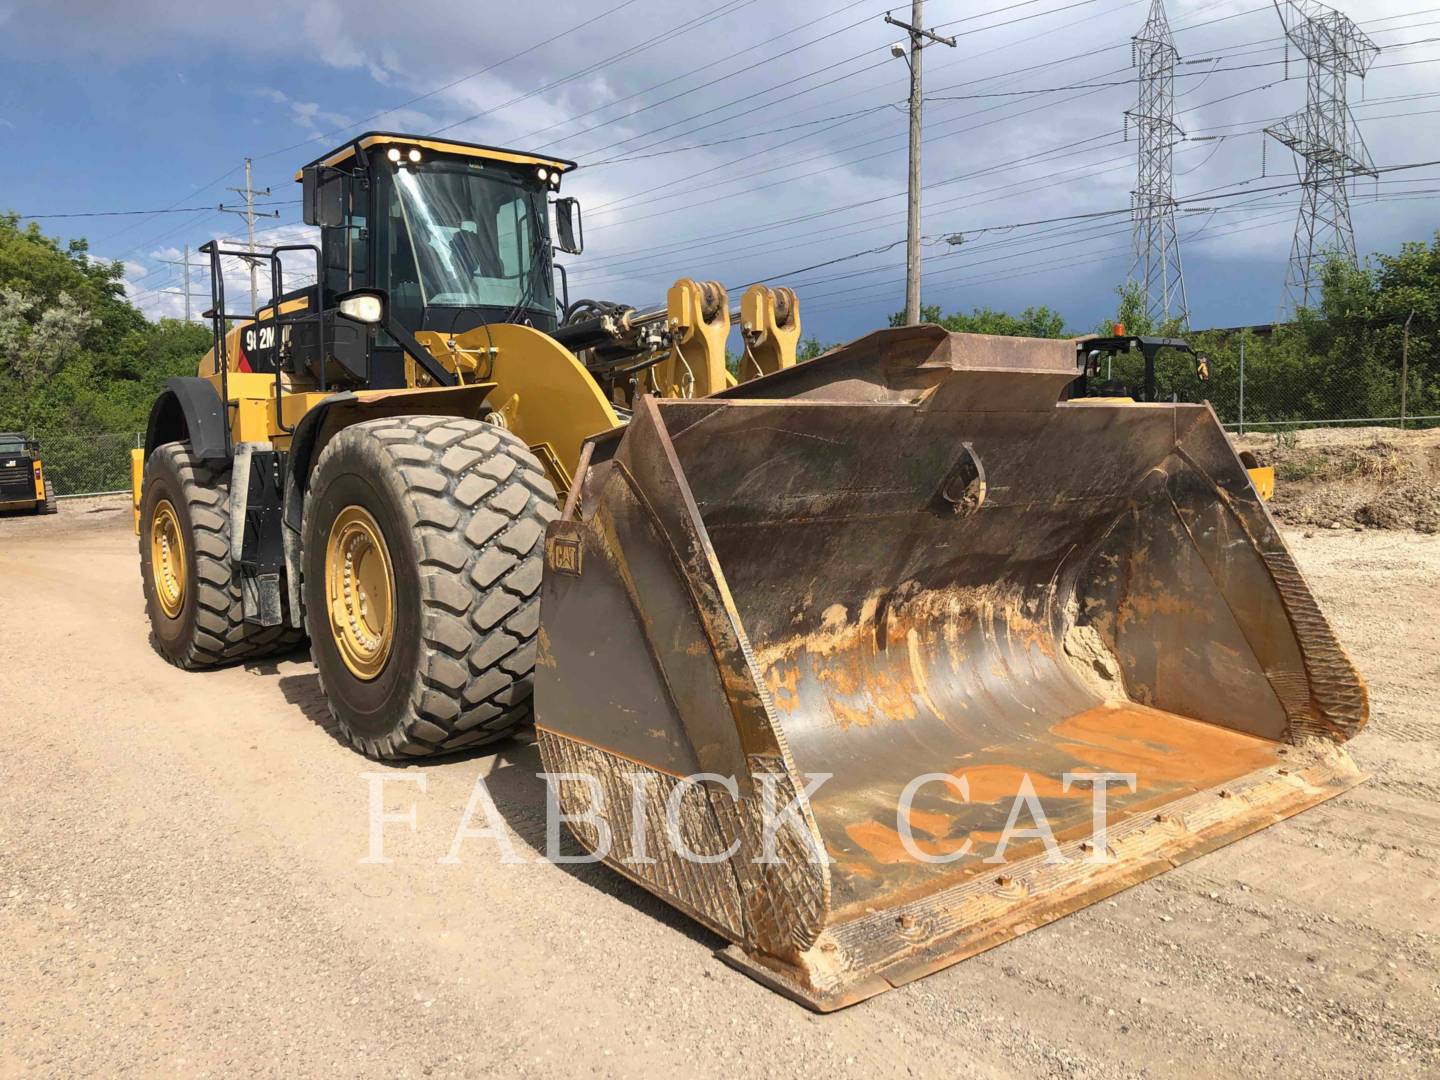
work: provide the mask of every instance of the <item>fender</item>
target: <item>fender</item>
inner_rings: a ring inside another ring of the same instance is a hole
[[[190,440],[193,454],[203,460],[213,462],[228,462],[230,457],[225,416],[219,396],[209,380],[198,377],[174,377],[167,380],[166,387],[153,404],[148,421],[145,448],[146,461],[156,447],[170,442]]]
[[[494,388],[494,383],[472,383],[464,386],[339,392],[326,397],[307,412],[295,426],[289,445],[285,523],[298,534],[301,522],[301,509],[313,464],[325,442],[337,432],[355,423],[387,416],[425,414],[475,418],[481,414],[487,397]]]
[[[462,386],[368,391],[343,391],[324,398],[303,416],[292,431],[285,480],[282,537],[292,625],[301,627],[300,569],[300,535],[309,476],[320,451],[332,435],[355,423],[386,416],[418,414],[445,415],[470,418],[479,417],[494,383],[474,383]]]
[[[429,330],[416,335],[436,355],[446,356],[452,345],[458,355],[480,357],[476,373],[493,387],[492,406],[504,418],[505,426],[524,441],[546,466],[553,484],[562,495],[571,487],[586,438],[620,427],[621,419],[596,382],[575,355],[549,335],[520,324],[494,323],[467,331],[452,338]]]

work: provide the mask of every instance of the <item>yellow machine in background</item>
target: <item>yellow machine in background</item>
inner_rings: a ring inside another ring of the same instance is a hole
[[[39,514],[54,514],[59,510],[52,486],[45,474],[38,441],[19,433],[0,433],[0,512],[30,509]]]
[[[579,207],[558,192],[572,163],[543,155],[388,133],[368,133],[301,169],[306,217],[321,241],[254,254],[209,244],[215,345],[195,377],[173,380],[155,404],[134,471],[140,562],[151,626],[162,656],[193,669],[268,655],[307,639],[337,732],[367,756],[399,762],[485,745],[536,719],[538,750],[579,843],[734,944],[726,957],[758,979],[818,1009],[835,1009],[975,953],[1331,796],[1359,779],[1339,745],[1367,721],[1367,696],[1209,406],[1091,396],[1088,342],[955,335],[933,325],[882,330],[797,366],[801,305],[790,289],[751,285],[737,305],[716,281],[680,279],[657,309],[555,295],[554,252],[581,250]],[[228,311],[224,270],[259,259],[272,296],[258,313]],[[1025,794],[1054,829],[1006,848],[1007,815]],[[1096,827],[1093,792],[1116,777],[1108,824]],[[725,345],[738,318],[740,353],[728,368]],[[298,264],[314,279],[287,290]]]

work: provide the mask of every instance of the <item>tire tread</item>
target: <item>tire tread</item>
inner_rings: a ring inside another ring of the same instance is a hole
[[[490,423],[454,417],[406,416],[363,422],[344,429],[323,449],[316,463],[306,513],[327,476],[329,462],[352,440],[364,440],[377,447],[405,488],[399,507],[419,557],[421,625],[420,660],[405,711],[389,734],[373,739],[350,730],[332,704],[330,712],[343,736],[362,753],[382,760],[407,759],[470,749],[506,738],[533,718],[530,699],[538,626],[531,610],[538,605],[545,525],[558,516],[556,494],[541,464],[519,437]],[[328,627],[306,627],[313,632],[329,633]],[[476,617],[485,611],[484,626]]]
[[[181,483],[180,498],[186,502],[192,531],[187,539],[195,556],[195,627],[191,639],[177,655],[160,650],[167,661],[185,670],[205,669],[259,659],[298,648],[305,641],[304,631],[287,625],[265,627],[244,623],[240,575],[230,562],[229,515],[218,508],[228,505],[230,469],[218,470],[194,457],[187,443],[169,443],[156,448],[146,468],[147,482],[157,456],[167,457]],[[147,539],[144,528],[139,540],[142,560]]]

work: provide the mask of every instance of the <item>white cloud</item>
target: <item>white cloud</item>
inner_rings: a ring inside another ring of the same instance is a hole
[[[326,110],[319,103],[294,99],[281,90],[270,87],[263,87],[255,90],[255,94],[275,104],[285,107],[294,123],[306,131],[314,133],[324,130],[348,127],[352,122],[349,117],[343,114]]]
[[[791,0],[736,9],[734,16],[685,33],[673,27],[706,9],[647,0],[516,60],[502,60],[597,13],[594,2],[558,0],[530,18],[501,21],[468,0],[418,0],[400,16],[379,0],[324,0],[303,9],[267,0],[193,19],[180,0],[138,0],[123,6],[74,0],[62,18],[35,11],[18,30],[16,44],[124,63],[165,51],[209,47],[233,58],[235,41],[280,41],[346,81],[340,102],[287,84],[257,91],[302,132],[328,137],[348,123],[425,132],[460,121],[450,136],[541,149],[593,163],[619,157],[632,160],[580,169],[565,186],[587,206],[588,252],[571,263],[574,290],[650,304],[681,274],[741,283],[885,244],[903,236],[905,128],[903,112],[882,107],[905,97],[905,64],[887,57],[894,33],[880,21],[858,6],[822,20],[812,4]],[[925,234],[934,238],[961,232],[967,242],[931,259],[926,298],[952,309],[983,302],[1019,307],[1068,297],[1079,312],[1108,303],[1125,258],[1079,271],[1085,259],[1129,244],[1125,218],[1007,231],[1006,225],[1126,207],[1133,187],[1135,143],[1117,134],[1066,147],[1120,128],[1135,99],[1129,40],[1144,20],[1148,0],[1103,0],[1004,26],[1029,10],[975,18],[964,4],[933,3],[929,18],[960,38],[957,50],[936,47],[926,54]],[[1183,141],[1176,152],[1176,195],[1197,207],[1224,206],[1207,229],[1202,215],[1185,215],[1181,235],[1196,233],[1196,262],[1272,277],[1277,303],[1290,244],[1285,195],[1274,204],[1213,197],[1259,176],[1264,124],[1304,105],[1303,63],[1292,49],[1287,82],[1279,19],[1250,0],[1179,0],[1171,12],[1182,60],[1224,56],[1222,64],[1182,64],[1176,86],[1178,121],[1191,136],[1227,134],[1225,141]],[[1440,127],[1431,118],[1389,115],[1436,108],[1435,100],[1382,101],[1433,90],[1437,46],[1405,43],[1434,36],[1408,0],[1344,4],[1386,50],[1353,104],[1373,156],[1381,165],[1440,157]],[[804,274],[796,283],[822,331],[858,304],[876,319],[899,300],[900,248]],[[1434,204],[1418,201],[1355,207],[1360,249],[1387,248],[1433,230]],[[1189,281],[1190,296],[1218,321],[1245,321],[1215,309],[1233,302],[1231,274]],[[1292,174],[1291,156],[1272,140],[1264,155],[1273,184]],[[1123,85],[1011,97],[973,96],[1110,80]],[[598,71],[586,69],[654,35],[661,43]],[[423,99],[370,121],[361,117],[421,94]],[[271,163],[287,172],[306,154]]]

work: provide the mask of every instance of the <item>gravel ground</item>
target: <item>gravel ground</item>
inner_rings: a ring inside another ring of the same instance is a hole
[[[1284,434],[1253,434],[1231,438],[1237,447],[1253,452],[1260,464],[1275,467],[1277,486],[1271,508],[1277,520],[1290,527],[1404,530],[1440,534],[1440,428],[1404,431],[1379,427],[1312,428]]]
[[[0,519],[0,716],[7,741],[0,776],[0,1075],[188,1074],[505,1075],[1155,1075],[1435,1075],[1440,1066],[1440,870],[1440,622],[1440,537],[1382,531],[1291,534],[1297,556],[1373,690],[1374,720],[1352,746],[1372,782],[1318,808],[948,970],[838,1014],[819,1018],[728,969],[713,954],[720,941],[599,866],[502,865],[493,840],[467,840],[459,864],[443,862],[477,776],[484,776],[518,852],[532,858],[547,842],[538,757],[527,739],[496,752],[422,768],[385,770],[359,759],[328,734],[312,668],[304,656],[197,675],[167,667],[148,647],[127,504],[118,500],[66,501],[58,517]],[[415,807],[417,828],[388,827],[385,865],[366,864],[368,774],[387,774],[386,809]]]

